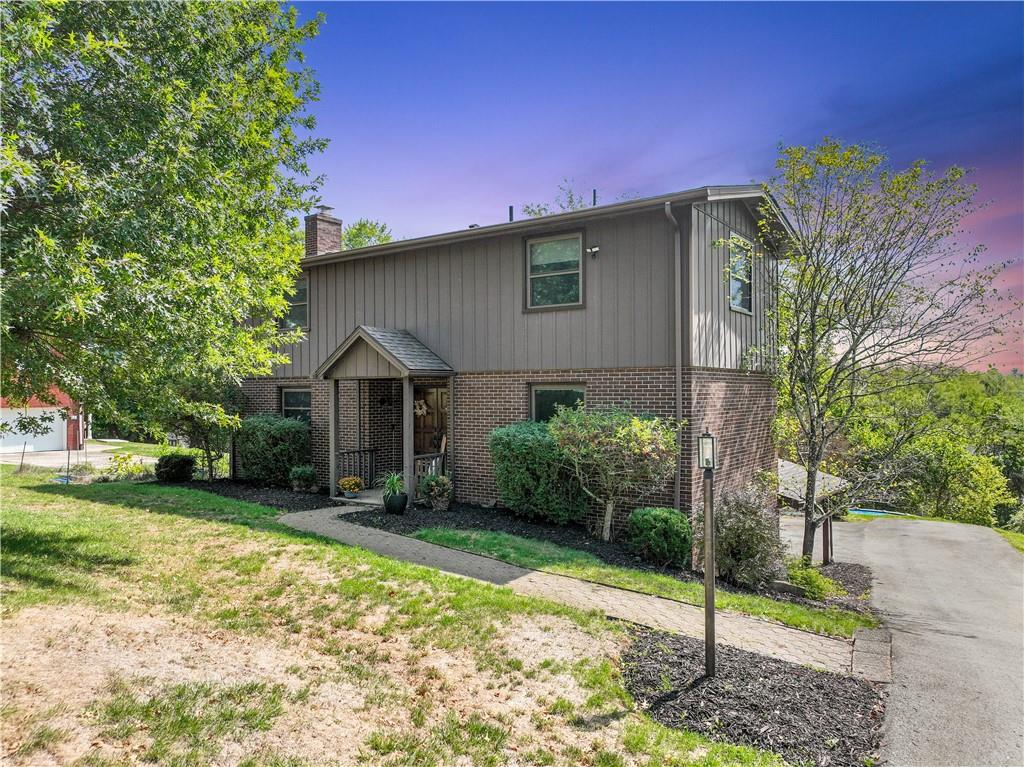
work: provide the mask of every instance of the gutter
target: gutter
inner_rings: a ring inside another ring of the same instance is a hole
[[[667,200],[664,204],[664,212],[674,231],[674,340],[675,352],[674,356],[675,378],[675,407],[677,423],[682,421],[683,410],[682,403],[682,355],[683,349],[682,326],[682,255],[680,226],[671,209],[672,202]],[[681,512],[681,486],[683,453],[682,448],[682,429],[680,425],[677,429],[677,445],[678,455],[674,494],[675,508]]]

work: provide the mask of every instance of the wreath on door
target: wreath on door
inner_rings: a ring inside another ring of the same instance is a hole
[[[423,417],[429,415],[429,409],[426,403],[426,401],[421,399],[422,400],[414,400],[414,415],[418,417]]]

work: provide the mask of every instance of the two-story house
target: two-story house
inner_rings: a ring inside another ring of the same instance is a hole
[[[719,436],[720,477],[723,485],[747,483],[758,470],[775,470],[771,428],[776,403],[767,367],[774,355],[776,259],[758,243],[757,208],[763,194],[757,185],[711,187],[351,250],[340,250],[342,222],[323,209],[306,218],[306,248],[301,279],[287,321],[306,330],[305,340],[289,349],[291,360],[271,376],[244,382],[248,414],[276,412],[309,420],[314,464],[320,481],[335,490],[338,477],[358,473],[369,482],[386,470],[404,470],[409,485],[442,455],[460,501],[487,504],[498,498],[486,444],[491,429],[516,421],[548,418],[557,404],[624,405],[637,412],[686,420],[677,479],[647,500],[687,508],[699,495],[700,474],[695,465],[695,435],[705,428]],[[733,234],[755,244],[752,258],[720,245]]]

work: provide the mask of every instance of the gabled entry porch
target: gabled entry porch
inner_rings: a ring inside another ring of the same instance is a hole
[[[316,376],[330,381],[329,448],[331,495],[338,495],[338,480],[344,476],[359,476],[371,487],[384,472],[402,471],[410,499],[415,498],[417,479],[428,473],[440,473],[450,467],[453,369],[407,330],[358,326],[316,371]]]

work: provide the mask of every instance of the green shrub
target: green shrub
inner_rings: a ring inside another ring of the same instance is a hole
[[[308,425],[301,420],[274,415],[260,415],[243,419],[235,440],[237,458],[240,478],[250,481],[285,486],[289,484],[291,468],[310,463],[310,442]]]
[[[685,516],[675,509],[654,507],[652,508],[639,508],[633,511],[628,519],[627,528],[627,540],[630,548],[644,559],[658,565],[689,568],[691,560],[692,532],[689,523]]]
[[[802,587],[805,591],[808,598],[820,600],[830,597],[844,596],[847,592],[838,582],[825,576],[816,568],[809,565],[802,557],[794,557],[786,559],[786,566],[789,582]]]
[[[1004,525],[1005,529],[1019,533],[1024,534],[1024,505],[1018,504],[1017,509],[1009,518],[1006,524]]]
[[[101,475],[108,480],[140,480],[148,478],[150,474],[149,470],[144,462],[129,454],[115,454],[110,457],[110,462]]]
[[[716,562],[719,575],[728,582],[755,589],[773,579],[782,569],[784,548],[779,536],[777,512],[771,492],[760,485],[752,484],[740,490],[725,490],[715,508]],[[703,512],[697,508],[694,515],[694,537],[698,551],[703,551]]]
[[[193,455],[181,452],[176,453],[167,453],[159,457],[156,464],[155,473],[157,480],[164,482],[186,482],[192,479],[196,461]]]
[[[499,494],[504,505],[517,514],[530,519],[544,519],[560,524],[580,520],[586,508],[586,499],[578,482],[563,466],[555,443],[546,423],[524,422],[494,429],[489,436],[489,449]]]
[[[317,479],[315,470],[313,466],[309,464],[303,464],[292,467],[289,473],[289,480],[293,488],[298,489],[306,489],[315,487],[317,484]]]

